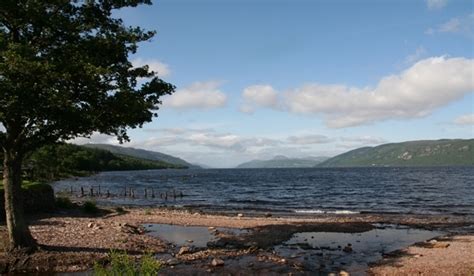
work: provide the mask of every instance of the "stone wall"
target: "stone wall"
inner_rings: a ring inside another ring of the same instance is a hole
[[[55,202],[54,191],[50,185],[46,184],[39,184],[28,187],[27,189],[23,188],[22,191],[23,191],[24,209],[26,213],[36,213],[53,210],[55,206]],[[3,189],[0,189],[0,220],[3,220],[5,218],[4,203],[4,193]]]

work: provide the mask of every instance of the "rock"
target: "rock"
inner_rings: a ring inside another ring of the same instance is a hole
[[[186,254],[191,252],[191,249],[190,248],[186,246],[182,246],[179,251],[178,254],[179,255],[181,255]]]
[[[272,217],[272,214],[270,213],[265,213],[264,216],[267,217]]]
[[[343,270],[342,269],[339,273],[339,276],[349,276],[351,275],[347,272]]]
[[[283,264],[286,264],[287,262],[287,260],[283,258],[282,259],[281,258],[279,262]]]
[[[219,266],[223,266],[224,265],[224,261],[222,259],[218,258],[214,258],[211,263],[211,265],[215,267]]]
[[[90,222],[87,226],[89,228],[93,228],[94,227],[94,223]]]
[[[344,252],[349,253],[353,251],[352,246],[353,245],[349,244],[343,248],[343,250]]]
[[[240,213],[236,215],[238,216],[237,217],[241,218],[241,217],[245,216],[241,213]]]
[[[213,226],[209,227],[208,226],[208,230],[213,231],[211,230],[215,230],[215,227],[211,227]]]
[[[191,240],[187,240],[188,243],[193,243],[195,241]]]
[[[172,259],[168,259],[166,262],[166,264],[170,266],[174,266],[180,264],[180,261],[176,258],[171,258]]]

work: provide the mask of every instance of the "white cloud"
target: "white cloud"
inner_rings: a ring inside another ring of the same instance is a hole
[[[426,0],[426,2],[428,9],[432,10],[439,9],[443,8],[447,3],[449,1],[445,0]]]
[[[470,114],[466,114],[459,117],[454,120],[454,123],[460,125],[474,125],[474,113]]]
[[[387,143],[387,140],[384,139],[379,137],[367,136],[361,136],[357,137],[341,137],[340,140],[344,142],[348,142],[355,143],[363,145],[376,144],[380,144]]]
[[[424,32],[427,34],[432,35],[438,33],[445,33],[462,34],[469,37],[474,37],[474,12],[465,16],[457,17],[451,19],[441,24],[434,28],[430,28]]]
[[[240,108],[240,111],[246,113],[252,113],[256,107],[262,107],[277,108],[278,104],[278,93],[269,85],[253,85],[244,89],[242,96],[244,103]]]
[[[188,87],[181,89],[179,89],[173,94],[164,98],[163,103],[163,107],[169,107],[179,109],[208,109],[217,108],[225,106],[227,101],[227,97],[219,88],[222,82],[211,81],[206,82],[198,82],[194,83]]]
[[[322,135],[305,135],[301,136],[291,136],[287,138],[287,141],[292,144],[302,145],[317,144],[329,143],[333,141],[333,140],[326,136]]]
[[[140,67],[146,65],[148,65],[150,70],[156,73],[160,78],[169,76],[171,73],[171,71],[168,65],[158,60],[154,59],[147,59],[137,58],[131,61],[134,67]]]
[[[78,137],[71,140],[67,141],[68,142],[81,145],[84,144],[119,144],[119,143],[116,137],[114,136],[98,133],[97,132],[93,134],[92,133],[91,137]]]
[[[398,75],[392,75],[382,78],[375,88],[365,88],[349,87],[342,85],[332,85],[310,84],[293,90],[287,93],[285,101],[287,110],[291,112],[305,114],[323,114],[328,126],[334,128],[339,128],[367,124],[382,120],[414,118],[428,115],[435,109],[461,98],[474,90],[473,73],[474,63],[473,59],[459,58],[433,57],[418,62]]]

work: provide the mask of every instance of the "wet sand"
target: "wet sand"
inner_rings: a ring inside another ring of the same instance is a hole
[[[416,228],[449,231],[472,225],[472,221],[468,221],[463,217],[382,215],[373,214],[357,215],[321,215],[294,217],[278,217],[252,216],[232,214],[224,216],[177,210],[141,208],[127,209],[125,213],[118,213],[112,210],[97,217],[91,217],[74,210],[34,217],[30,218],[31,230],[41,247],[37,253],[17,259],[12,259],[4,253],[0,253],[0,273],[8,271],[82,271],[90,269],[96,261],[104,260],[111,249],[127,250],[128,253],[138,257],[145,252],[150,251],[162,256],[166,262],[163,274],[185,273],[191,270],[200,272],[204,274],[230,272],[244,265],[248,273],[261,274],[280,274],[284,273],[303,274],[309,273],[295,261],[285,258],[274,251],[273,247],[291,238],[294,233],[305,232],[331,232],[354,233],[364,232],[374,228],[373,223],[405,225]],[[370,272],[376,275],[400,275],[417,271],[425,273],[436,271],[449,271],[449,274],[472,272],[472,255],[474,251],[474,236],[467,227],[466,235],[452,237],[447,248],[409,247],[407,253],[393,256],[387,255],[387,259],[371,268]],[[220,237],[221,243],[213,247],[199,249],[191,248],[187,254],[177,254],[181,248],[146,233],[146,224],[170,224],[188,226],[221,227],[243,229],[252,229],[252,235],[246,235],[244,239],[232,235]],[[215,258],[225,260],[225,265],[214,266],[212,262]],[[455,266],[447,266],[447,261],[456,259]],[[0,236],[5,234],[4,226],[0,226]],[[459,254],[465,251],[472,254]]]

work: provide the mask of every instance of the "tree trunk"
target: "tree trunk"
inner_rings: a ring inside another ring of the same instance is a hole
[[[21,170],[22,166],[22,156],[13,150],[4,149],[3,180],[5,199],[5,204],[6,220],[9,239],[9,252],[19,251],[28,251],[32,250],[36,247],[36,243],[31,234],[24,218],[21,186],[22,180]]]

